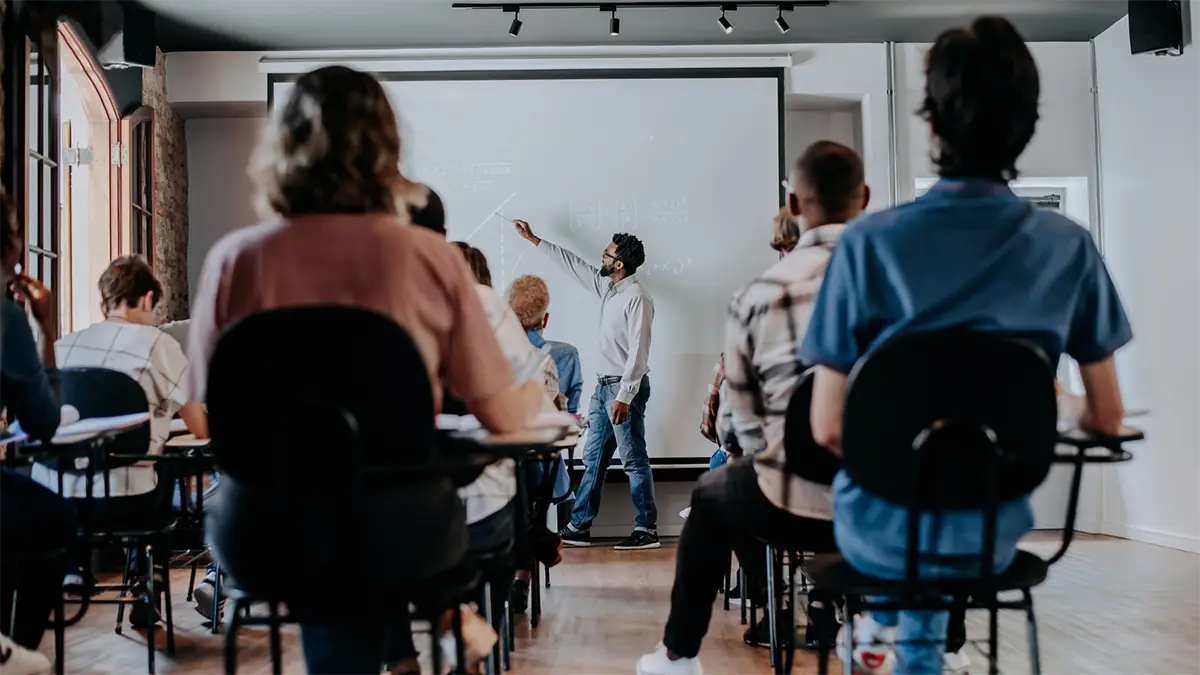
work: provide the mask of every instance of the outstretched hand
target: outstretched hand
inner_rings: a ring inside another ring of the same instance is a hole
[[[541,240],[540,238],[533,234],[530,224],[528,222],[521,220],[513,220],[512,222],[518,233],[521,237],[534,244],[535,246],[540,244]]]

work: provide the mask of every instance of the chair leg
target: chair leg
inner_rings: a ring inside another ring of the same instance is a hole
[[[1041,671],[1040,658],[1040,653],[1038,639],[1038,630],[1034,611],[1032,595],[1029,589],[1024,590],[1027,620],[1027,634],[1030,653],[1031,671],[1032,675],[1040,675]]]
[[[125,548],[126,553],[122,579],[122,588],[118,596],[118,600],[123,599],[127,593],[125,589],[129,584],[129,570],[132,559],[132,548]],[[123,626],[125,604],[118,604],[115,632],[118,635],[122,633]],[[90,574],[90,570],[85,569],[83,574]]]
[[[789,557],[789,562],[784,579],[787,586],[787,609],[785,619],[787,623],[786,638],[783,646],[785,659],[782,672],[790,675],[793,669],[797,638],[797,599],[796,576],[797,568],[794,557]]]
[[[211,634],[216,634],[220,631],[221,605],[220,601],[221,597],[221,584],[220,563],[214,561],[216,571],[214,583],[214,600],[213,617],[210,629]]]
[[[270,653],[273,675],[282,675],[282,669],[281,625],[279,620],[278,603],[273,601],[268,603],[270,626],[269,624]]]
[[[435,614],[431,621],[431,625],[430,636],[432,645],[431,648],[431,660],[433,673],[436,675],[441,675],[444,669],[443,662],[443,654],[439,635],[440,625],[440,616]]]
[[[162,593],[167,642],[167,653],[173,657],[175,653],[175,648],[173,615],[170,579],[169,554],[169,546],[163,540],[161,547],[166,553],[164,559],[160,562],[163,575]]]
[[[744,571],[739,567],[737,574],[738,578],[738,585],[741,594],[740,621],[742,625],[747,625],[747,607],[750,601],[747,591]]]
[[[989,611],[989,642],[988,659],[989,663],[988,668],[989,675],[999,675],[998,662],[998,609],[995,604],[997,600],[994,594],[989,600],[988,613]]]
[[[770,654],[769,661],[775,672],[780,673],[780,663],[778,657],[779,647],[777,617],[779,608],[777,603],[776,588],[777,583],[775,573],[775,552],[773,546],[767,545],[766,551],[767,599],[766,618],[769,630],[769,638],[768,642]]]
[[[193,558],[190,564],[190,576],[186,594],[186,602],[192,603],[197,573],[198,561],[198,556]]]
[[[226,629],[225,664],[225,671],[227,675],[232,675],[236,674],[238,649],[237,640],[237,634],[240,622],[238,609],[243,601],[240,598],[233,603],[234,605],[228,615],[228,625]]]
[[[492,587],[490,582],[485,582],[483,586],[481,609],[488,624],[499,634],[497,627],[496,617],[494,616],[492,598]],[[485,675],[496,675],[498,665],[500,662],[500,641],[498,638],[496,643],[488,656],[485,660]]]
[[[732,555],[727,563],[723,579],[722,593],[723,595],[723,607],[724,611],[729,611],[730,607],[730,581],[731,575],[730,570],[732,563]]]
[[[147,638],[148,671],[151,675],[155,674],[157,613],[156,602],[156,595],[154,579],[154,549],[153,545],[146,545],[145,550],[145,557],[146,567],[145,571],[146,583],[145,601],[148,605]]]
[[[505,672],[511,670],[511,653],[514,647],[513,614],[510,602],[506,602],[502,616],[502,632],[500,635],[503,649],[502,654],[502,667]]]
[[[65,668],[65,616],[63,595],[61,589],[56,595],[54,606],[54,618],[55,624],[54,628],[55,638],[55,664],[54,669],[55,675],[63,675]]]
[[[532,565],[530,587],[530,626],[535,629],[539,626],[540,622],[541,608],[540,565],[536,562]]]
[[[461,605],[454,607],[452,624],[455,647],[456,666],[453,672],[460,673],[467,673],[467,668],[464,639],[463,636],[463,620],[462,616]]]

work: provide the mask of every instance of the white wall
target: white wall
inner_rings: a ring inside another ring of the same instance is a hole
[[[820,109],[790,109],[785,112],[784,127],[785,164],[788,169],[810,144],[821,140],[832,140],[848,146],[862,153],[862,118],[860,110]]]
[[[211,246],[223,235],[237,228],[254,224],[258,219],[252,204],[252,187],[246,170],[250,156],[257,142],[263,120],[259,118],[207,118],[187,120],[185,126],[189,172],[188,208],[189,212],[189,287],[194,293],[197,288],[204,258]]]
[[[1194,551],[1200,550],[1200,295],[1200,44],[1200,8],[1192,1],[1190,22],[1193,41],[1180,58],[1130,55],[1127,19],[1122,20],[1096,39],[1100,112],[1103,251],[1134,328],[1135,341],[1119,354],[1117,363],[1127,408],[1146,408],[1152,413],[1136,423],[1146,431],[1147,440],[1133,448],[1135,461],[1106,471],[1103,493],[1104,532]]]
[[[1096,182],[1090,47],[1088,43],[1029,43],[1039,70],[1041,93],[1039,109],[1040,116],[1035,135],[1018,164],[1022,177],[1085,177],[1087,181],[1093,221],[1095,212],[1094,187]],[[898,196],[902,202],[912,198],[915,179],[936,176],[930,160],[930,133],[927,124],[915,114],[924,97],[924,58],[930,44],[897,44],[897,85],[896,89],[898,172]]]

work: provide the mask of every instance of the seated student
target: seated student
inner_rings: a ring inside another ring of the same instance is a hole
[[[675,582],[662,647],[640,659],[636,669],[641,675],[700,674],[698,654],[711,617],[713,605],[732,547],[752,580],[765,580],[765,556],[755,537],[785,535],[803,551],[835,551],[829,488],[783,472],[786,407],[806,368],[794,354],[832,251],[847,222],[858,215],[869,199],[861,159],[851,148],[824,140],[809,147],[795,165],[789,202],[793,216],[803,216],[808,227],[793,250],[732,298],[724,350],[729,402],[738,448],[750,456],[703,475],[692,495],[692,510],[679,541]]]
[[[836,249],[800,351],[803,359],[817,365],[811,419],[815,438],[832,451],[839,452],[848,374],[857,362],[881,344],[902,335],[956,328],[995,333],[1017,333],[1035,342],[1055,364],[1064,352],[1080,363],[1088,409],[1082,423],[1102,433],[1117,432],[1123,413],[1112,354],[1133,337],[1119,299],[1089,231],[1056,212],[1037,209],[1010,191],[1007,182],[1017,176],[1016,162],[1034,133],[1038,114],[1039,80],[1037,67],[1021,36],[1006,19],[983,16],[968,26],[944,31],[928,53],[925,98],[920,114],[930,123],[940,181],[917,201],[872,214],[850,228]],[[862,490],[841,473],[833,485],[835,532],[839,549],[850,564],[867,575],[901,580],[905,567],[907,512]],[[855,666],[873,672],[890,667],[893,659],[883,641],[940,641],[946,638],[947,612],[876,612],[856,627]],[[977,556],[980,550],[981,513],[970,511],[925,516],[922,555]],[[1002,572],[1013,560],[1018,542],[1034,523],[1027,497],[1000,505],[994,564]],[[942,673],[942,646],[897,643],[894,659],[898,673]],[[972,574],[977,567],[923,566],[921,574]]]
[[[567,343],[545,340],[543,332],[549,321],[550,298],[547,286],[541,278],[526,274],[514,280],[508,291],[508,302],[525,332],[529,343],[538,350],[549,345],[549,354],[555,365],[558,375],[558,391],[562,404],[561,408],[574,415],[578,415],[583,385],[579,353],[576,347]],[[560,501],[558,508],[558,523],[566,522],[570,516],[571,483],[565,458],[561,454],[553,476],[553,498]],[[513,609],[521,613],[527,606],[529,587],[529,570],[519,570],[514,588]],[[534,484],[542,484],[542,468],[539,463],[535,467]]]
[[[440,408],[443,390],[451,391],[491,432],[504,433],[523,428],[543,404],[542,383],[513,384],[513,371],[495,339],[462,255],[432,231],[408,226],[408,204],[417,199],[415,186],[400,173],[400,139],[395,114],[381,85],[372,76],[336,65],[302,74],[267,126],[253,168],[259,201],[269,218],[265,223],[229,233],[208,254],[192,311],[190,382],[197,400],[204,400],[209,363],[221,332],[243,317],[272,309],[316,305],[350,306],[375,311],[393,319],[411,335],[426,363],[435,409]],[[464,508],[448,477],[426,483],[394,487],[371,494],[372,512],[362,526],[372,537],[371,545],[399,571],[426,577],[455,566],[465,553]],[[407,604],[398,602],[391,621],[362,617],[301,624],[301,639],[309,673],[379,673],[385,659],[396,672],[419,672]],[[276,573],[275,530],[261,521],[237,517],[260,506],[255,495],[227,479],[208,508],[209,536],[221,557],[223,570],[234,580]]]
[[[60,594],[64,569],[41,562],[14,567],[20,559],[59,549],[69,549],[75,537],[75,517],[69,502],[21,474],[6,468],[0,470],[0,548],[3,552],[0,581],[0,672],[17,675],[51,673],[51,661],[38,650],[56,595]],[[8,425],[18,423],[33,438],[43,442],[53,437],[61,419],[56,385],[56,359],[50,340],[57,332],[54,296],[40,282],[15,272],[24,251],[22,229],[16,224],[15,205],[0,187],[0,266],[4,295],[0,315],[0,408]],[[15,296],[27,303],[46,340],[40,355],[24,310],[9,295],[10,286]],[[14,591],[19,598],[13,615]]]
[[[121,372],[133,378],[144,390],[151,414],[149,455],[161,454],[170,433],[170,423],[177,412],[197,438],[207,438],[207,421],[203,406],[189,399],[186,377],[188,366],[184,353],[177,342],[154,325],[153,311],[162,296],[162,287],[148,264],[141,257],[128,256],[115,259],[100,276],[99,285],[104,320],[57,340],[55,349],[60,367],[99,367]],[[112,523],[132,525],[150,520],[170,508],[174,485],[172,480],[158,477],[155,464],[145,463],[111,469],[106,494],[105,475],[99,472],[94,478],[92,496],[97,499],[91,508],[98,520],[101,513]],[[77,503],[86,498],[87,476],[82,472],[64,472],[62,477],[63,495]],[[32,478],[56,492],[59,485],[59,472],[51,465],[39,463],[34,465]],[[131,606],[130,621],[136,627],[144,626],[147,613],[144,604]]]

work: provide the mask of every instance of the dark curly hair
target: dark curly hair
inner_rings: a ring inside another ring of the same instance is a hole
[[[411,224],[426,228],[446,236],[446,216],[443,202],[438,194],[431,188],[426,187],[428,194],[426,204],[422,207],[410,206]]]
[[[613,236],[612,243],[616,245],[615,258],[623,263],[628,274],[634,274],[644,263],[646,258],[643,243],[636,236],[626,233],[618,233]]]
[[[984,15],[967,26],[951,29],[941,34],[927,55],[925,98],[918,114],[928,121],[937,140],[932,158],[942,177],[981,177],[1011,180],[1017,178],[1016,162],[1033,136],[1037,120],[1040,85],[1037,67],[1022,37],[1005,18]]]

